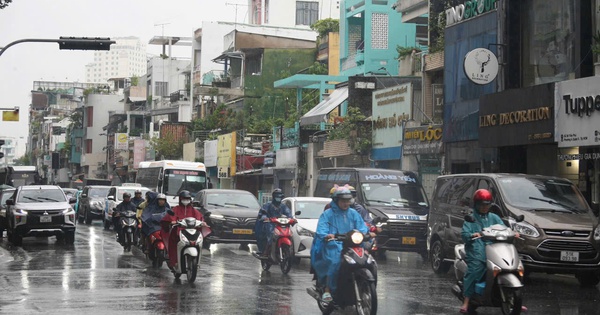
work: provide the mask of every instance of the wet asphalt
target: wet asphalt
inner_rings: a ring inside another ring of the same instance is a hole
[[[116,242],[113,230],[105,231],[98,221],[89,226],[78,224],[75,245],[65,246],[54,238],[36,237],[24,238],[22,247],[15,247],[4,238],[0,240],[0,314],[7,314],[278,314],[320,314],[317,304],[305,291],[312,284],[308,261],[304,259],[294,266],[288,275],[283,275],[277,265],[267,272],[261,269],[260,262],[249,253],[256,247],[242,248],[236,245],[213,244],[210,250],[203,250],[197,281],[191,285],[183,276],[177,281],[165,265],[159,269],[154,269],[141,251],[135,249],[130,253],[124,253],[122,247]],[[435,275],[418,254],[410,253],[386,252],[386,259],[379,259],[379,280],[377,289],[380,314],[459,314],[460,303],[450,292],[450,286],[454,283],[452,270],[446,275]],[[574,276],[560,275],[532,274],[523,292],[524,303],[530,310],[525,314],[564,315],[600,314],[600,287],[581,288]],[[479,314],[501,314],[499,309],[481,308]],[[351,309],[334,314],[355,314]]]

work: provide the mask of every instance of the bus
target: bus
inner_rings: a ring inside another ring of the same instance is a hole
[[[206,188],[211,188],[212,186],[206,172],[206,168],[204,163],[173,160],[165,160],[161,161],[148,161],[140,162],[136,177],[136,182],[156,192],[166,194],[169,204],[178,204],[178,199],[174,198],[183,190],[188,190],[193,196],[199,191]]]
[[[15,187],[16,188],[20,186],[39,184],[41,179],[36,166],[9,166],[5,167],[0,167],[0,184],[3,184]]]

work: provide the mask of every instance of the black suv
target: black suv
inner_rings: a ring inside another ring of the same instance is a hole
[[[255,196],[251,193],[245,190],[223,189],[204,189],[197,193],[194,202],[194,206],[198,208],[205,217],[205,219],[212,230],[212,233],[208,235],[204,242],[206,248],[212,243],[234,243],[243,244],[256,243],[254,232],[255,223],[261,206]]]
[[[103,219],[103,213],[105,206],[105,201],[109,191],[110,186],[89,185],[84,187],[80,195],[79,206],[77,217],[79,223],[83,223],[85,221],[86,224],[91,224],[94,219]]]
[[[12,196],[6,201],[7,209],[7,221],[8,225],[7,230],[8,240],[19,247],[22,243],[22,238],[28,236],[56,236],[58,240],[64,239],[66,244],[73,244],[75,236],[75,213],[71,205],[75,203],[75,198],[68,199],[63,191],[59,186],[45,185],[37,185],[33,186],[21,186],[17,188]]]

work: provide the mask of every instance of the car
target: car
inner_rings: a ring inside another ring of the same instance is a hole
[[[296,261],[299,261],[300,258],[310,258],[311,247],[316,230],[319,217],[323,213],[325,206],[331,202],[331,198],[311,197],[289,197],[282,200],[282,203],[286,205],[291,211],[298,222],[293,228],[292,240]]]
[[[451,268],[454,258],[454,247],[462,242],[461,233],[465,215],[472,211],[472,199],[476,189],[486,189],[492,193],[495,212],[510,226],[521,235],[515,242],[515,246],[524,265],[526,274],[533,272],[542,272],[564,274],[574,274],[582,286],[594,286],[600,283],[600,224],[597,217],[599,209],[597,204],[590,207],[576,185],[567,179],[552,176],[499,173],[479,173],[444,175],[436,179],[428,224],[428,244],[433,272],[444,273]],[[515,219],[523,217],[523,222]]]
[[[111,186],[105,199],[103,214],[103,225],[106,230],[110,229],[112,222],[112,214],[115,208],[122,202],[123,198],[123,194],[126,192],[130,193],[132,199],[136,190],[140,190],[143,197],[149,189],[138,184],[125,184],[122,186]]]
[[[256,243],[256,238],[254,233],[254,229],[258,213],[261,207],[256,197],[251,193],[245,190],[227,189],[203,189],[197,193],[193,204],[203,215],[207,224],[212,228],[212,233],[207,236],[204,243],[205,248],[209,247],[211,243],[237,243],[241,245]]]
[[[103,219],[103,214],[104,206],[106,197],[111,186],[93,185],[86,185],[83,189],[80,195],[78,208],[77,215],[77,219],[79,223],[91,224],[94,219]]]
[[[33,185],[29,186],[21,186],[16,189],[11,197],[6,201],[7,207],[7,234],[9,242],[17,246],[22,245],[23,237],[36,236],[56,236],[58,241],[63,239],[67,245],[73,244],[75,239],[75,213],[71,205],[75,203],[75,198],[68,199],[63,191],[59,186],[51,185]]]
[[[73,188],[62,188],[65,194],[69,199],[71,198],[75,198],[77,193],[80,190]]]
[[[6,216],[6,200],[12,196],[15,190],[15,188],[9,186],[5,186],[7,187],[0,190],[0,238],[3,237],[3,234],[6,229],[7,225]]]

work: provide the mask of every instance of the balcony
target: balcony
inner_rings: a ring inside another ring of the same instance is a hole
[[[170,95],[170,101],[172,104],[176,103],[180,101],[188,101],[189,99],[189,91],[187,90],[177,90],[179,91],[172,92]]]

